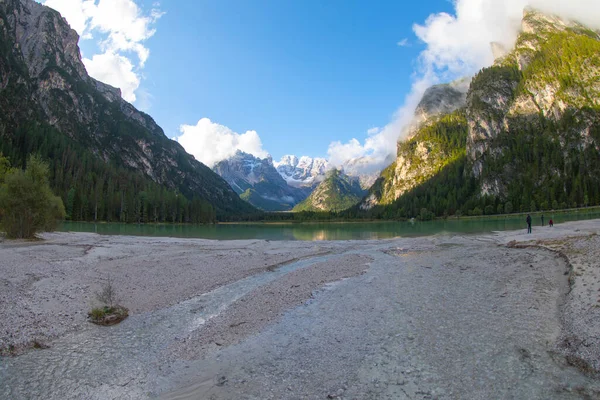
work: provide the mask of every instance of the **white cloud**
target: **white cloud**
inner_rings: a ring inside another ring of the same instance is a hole
[[[136,96],[135,91],[139,88],[140,78],[134,71],[134,67],[128,58],[108,51],[110,52],[95,55],[90,59],[84,58],[83,61],[89,74],[97,79],[110,85],[121,89],[123,99],[129,102],[136,102]]]
[[[175,138],[184,148],[187,152],[191,154],[199,161],[211,167],[217,162],[232,156],[239,150],[253,155],[260,158],[268,157],[268,153],[263,149],[261,139],[256,131],[247,131],[242,134],[237,133],[225,126],[213,122],[207,118],[203,118],[195,125],[181,125],[180,129],[181,135]]]
[[[402,47],[406,47],[410,45],[408,38],[405,38],[397,42],[397,46]]]
[[[62,16],[66,19],[72,28],[77,31],[79,35],[83,37],[87,34],[89,39],[90,32],[86,32],[89,22],[90,16],[93,12],[95,0],[46,0],[43,4],[60,12]]]
[[[360,159],[371,170],[383,168],[396,153],[396,145],[413,119],[414,111],[426,89],[432,85],[471,75],[494,62],[490,43],[499,42],[509,49],[513,46],[517,36],[524,8],[530,6],[545,12],[556,14],[566,18],[573,19],[595,28],[600,28],[600,8],[597,0],[572,0],[567,2],[563,0],[456,0],[454,14],[440,13],[430,15],[422,25],[416,23],[413,27],[415,34],[427,47],[420,54],[411,90],[404,103],[395,113],[390,123],[376,133],[369,131],[363,143],[354,138],[347,143],[335,142],[331,143],[328,150],[330,161],[338,167]],[[408,40],[398,42],[399,46],[407,44]]]
[[[159,10],[159,4],[155,3],[152,10],[148,13],[144,13],[134,0],[46,0],[44,4],[59,11],[84,40],[93,38],[95,33],[99,35],[98,42],[99,47],[103,53],[93,55],[91,59],[84,60],[88,72],[92,77],[121,89],[125,100],[132,102],[136,100],[135,92],[139,88],[141,80],[141,71],[150,55],[150,50],[145,46],[144,42],[155,34],[154,24],[164,13]]]

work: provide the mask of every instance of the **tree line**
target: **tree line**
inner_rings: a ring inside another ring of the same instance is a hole
[[[11,137],[0,141],[0,150],[16,168],[26,168],[29,155],[36,154],[49,165],[49,181],[52,191],[60,197],[65,206],[66,218],[75,221],[109,221],[133,223],[165,222],[178,223],[212,223],[216,221],[216,213],[214,207],[206,201],[195,197],[189,198],[177,191],[155,183],[140,172],[120,167],[111,162],[106,162],[90,152],[82,146],[53,128],[41,124],[31,123],[16,129]]]

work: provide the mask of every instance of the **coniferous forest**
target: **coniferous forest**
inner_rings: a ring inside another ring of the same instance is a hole
[[[216,213],[210,203],[198,198],[189,198],[176,191],[170,190],[152,181],[139,172],[116,166],[111,163],[106,163],[78,144],[53,128],[42,124],[32,123],[16,129],[11,141],[5,140],[0,141],[0,153],[7,157],[12,167],[25,168],[27,157],[31,154],[39,154],[44,161],[49,162],[51,187],[54,193],[61,197],[66,209],[67,219],[79,221],[98,221],[140,223],[159,222],[182,223],[216,223]]]

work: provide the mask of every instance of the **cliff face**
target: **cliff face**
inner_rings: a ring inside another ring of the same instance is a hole
[[[289,186],[275,168],[271,158],[260,159],[244,152],[238,151],[235,155],[216,164],[212,169],[229,183],[232,188],[244,199],[256,207],[269,211],[289,211],[298,203],[306,198],[310,190],[309,186],[303,189]]]
[[[575,22],[563,20],[555,16],[548,16],[529,9],[524,12],[521,33],[513,50],[497,60],[493,66],[483,70],[473,79],[467,101],[467,116],[469,127],[467,153],[473,176],[482,179],[481,194],[502,195],[514,179],[519,179],[519,171],[507,165],[502,173],[486,174],[486,168],[500,160],[507,150],[506,142],[497,138],[506,135],[513,135],[528,130],[534,135],[542,135],[561,144],[565,156],[574,148],[584,152],[587,147],[598,149],[598,142],[591,133],[597,125],[600,100],[600,34]]]
[[[142,172],[154,181],[168,188],[181,191],[186,196],[203,198],[215,206],[219,213],[233,213],[253,211],[222,179],[187,153],[178,143],[167,138],[153,119],[122,99],[119,90],[96,80],[88,75],[82,62],[78,44],[78,35],[57,12],[32,0],[1,0],[0,5],[0,102],[4,114],[0,121],[0,134],[4,140],[11,140],[12,132],[18,127],[32,120],[51,125],[70,138],[83,145],[98,157],[106,162]]]

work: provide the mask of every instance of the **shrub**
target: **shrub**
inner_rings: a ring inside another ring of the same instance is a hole
[[[93,308],[89,314],[92,319],[97,321],[98,320],[102,319],[105,315],[105,313],[104,308],[100,308],[96,307],[98,308]]]
[[[117,301],[117,297],[116,290],[113,284],[112,277],[108,276],[100,292],[96,292],[96,296],[97,300],[111,308],[116,305]]]
[[[48,165],[37,156],[29,156],[25,171],[14,169],[9,170],[4,173],[4,181],[0,186],[0,211],[1,225],[8,238],[33,238],[37,232],[55,230],[59,220],[64,218],[65,212],[62,200],[53,194],[49,186],[48,175],[49,177]]]

